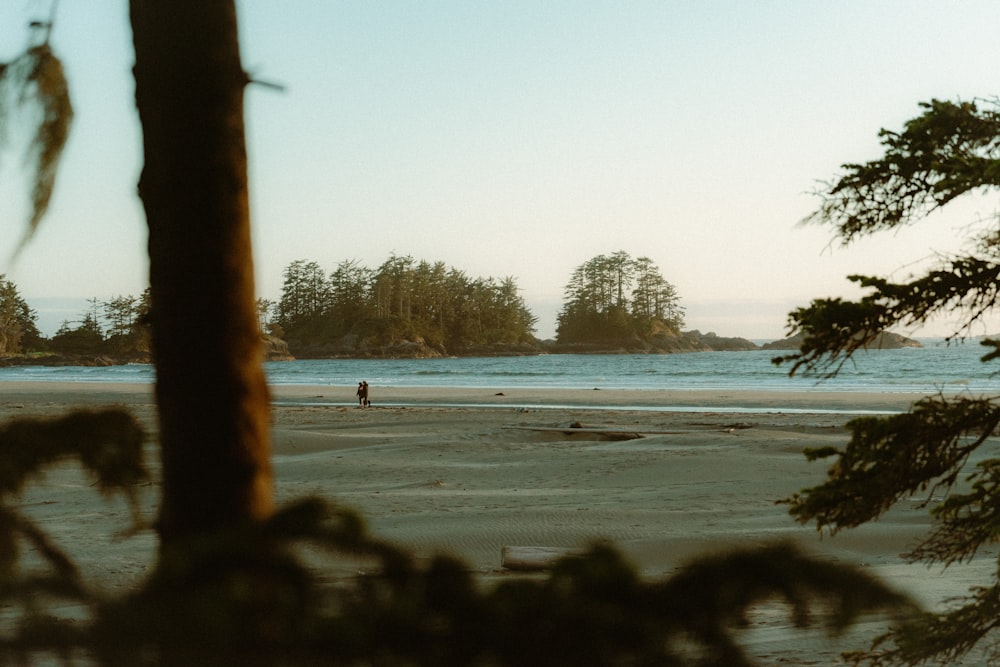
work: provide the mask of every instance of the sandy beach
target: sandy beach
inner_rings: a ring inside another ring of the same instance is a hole
[[[798,525],[776,501],[824,479],[825,463],[807,463],[803,448],[846,443],[844,423],[857,414],[903,411],[915,395],[814,392],[661,392],[657,391],[372,389],[373,408],[358,409],[351,387],[274,387],[273,454],[279,503],[315,494],[362,511],[375,535],[409,546],[419,554],[454,553],[486,577],[511,576],[502,568],[501,549],[511,545],[580,548],[599,538],[613,540],[645,577],[664,577],[699,553],[790,538],[821,556],[871,569],[930,607],[987,580],[996,560],[988,555],[947,571],[904,564],[899,555],[927,530],[930,520],[918,497],[897,507],[877,523],[821,539],[812,527]],[[124,503],[103,501],[74,467],[53,469],[23,495],[24,507],[79,561],[86,573],[115,591],[131,586],[151,568],[156,543],[149,532],[125,539],[112,538],[128,521]],[[151,385],[28,383],[0,384],[0,418],[60,413],[74,406],[127,405],[154,432],[156,419]],[[762,609],[745,639],[762,658],[783,664],[836,664],[836,653],[879,626],[873,621],[854,636],[830,642],[821,634],[792,631],[780,609]],[[154,482],[144,498],[151,516],[158,498]],[[156,465],[155,443],[149,442],[151,462]],[[997,441],[986,446],[995,454]]]

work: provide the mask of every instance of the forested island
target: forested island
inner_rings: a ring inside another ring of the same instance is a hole
[[[525,304],[516,278],[475,277],[439,261],[431,262],[393,254],[375,269],[353,260],[341,261],[328,272],[316,261],[298,260],[285,267],[280,300],[257,300],[258,321],[268,360],[304,358],[413,358],[455,356],[508,356],[550,353],[665,353],[756,350],[762,348],[750,340],[684,330],[684,311],[678,294],[651,259],[618,252],[594,257],[575,268],[567,282],[554,341],[535,337],[536,318]],[[37,327],[37,315],[20,295],[16,285],[0,274],[0,364],[110,364],[149,361],[150,354],[147,318],[151,305],[148,290],[137,296],[117,296],[105,302],[94,298],[76,322],[65,321],[52,338],[43,337]],[[888,348],[920,344],[896,335],[886,335],[880,346]],[[798,349],[795,338],[767,344],[766,349]]]
[[[267,313],[265,331],[288,342],[290,353],[299,358],[334,357],[386,357],[478,356],[550,353],[680,352],[719,349],[757,349],[750,341],[682,331],[684,313],[675,290],[649,258],[634,259],[622,251],[594,257],[578,267],[569,278],[554,340],[539,340],[535,335],[536,318],[525,304],[516,278],[474,277],[441,262],[418,261],[409,256],[392,255],[376,269],[351,261],[342,261],[328,275],[316,261],[297,261],[285,268],[281,300],[261,303],[262,313]]]

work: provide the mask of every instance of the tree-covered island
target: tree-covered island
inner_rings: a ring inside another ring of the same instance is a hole
[[[282,291],[279,300],[257,299],[258,323],[268,359],[475,356],[512,356],[548,353],[663,353],[754,350],[760,347],[748,339],[684,330],[684,309],[677,291],[650,257],[634,258],[622,250],[593,257],[575,268],[568,279],[557,318],[556,340],[540,340],[535,334],[536,317],[525,303],[516,277],[476,277],[442,262],[392,254],[375,269],[354,260],[342,260],[328,271],[315,260],[295,260],[284,269]],[[31,363],[85,365],[148,361],[151,354],[148,329],[149,290],[138,296],[119,295],[107,300],[91,299],[75,321],[65,320],[50,339],[38,332],[37,314],[20,294],[17,285],[0,274],[0,364]],[[769,343],[770,349],[797,349],[797,340]],[[916,343],[897,337],[888,339],[888,348]]]
[[[683,313],[675,287],[665,280],[655,263],[647,257],[634,259],[623,251],[592,258],[575,269],[567,285],[555,341],[539,341],[534,334],[537,319],[524,302],[516,278],[473,277],[453,266],[393,254],[375,270],[352,260],[341,261],[328,275],[316,261],[295,261],[285,269],[282,296],[277,303],[263,303],[268,333],[287,341],[291,354],[297,357],[438,356],[532,355],[542,352],[672,352],[757,348],[745,339],[728,339],[696,332],[682,333]]]
[[[287,341],[292,354],[297,357],[380,356],[414,357],[419,356],[504,354],[529,354],[538,352],[533,332],[536,320],[523,301],[515,278],[475,278],[442,262],[430,262],[393,254],[375,270],[352,260],[342,261],[327,275],[316,261],[294,261],[284,270],[281,300],[265,306],[269,314],[266,326],[270,333]]]

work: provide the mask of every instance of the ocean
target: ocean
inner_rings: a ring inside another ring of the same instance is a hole
[[[751,389],[775,391],[788,390],[882,392],[906,393],[967,392],[974,395],[1000,394],[1000,363],[980,363],[987,349],[973,341],[948,344],[940,340],[921,340],[925,347],[862,352],[846,363],[837,377],[825,380],[815,377],[788,377],[788,365],[775,366],[770,359],[783,353],[773,351],[711,352],[659,355],[547,355],[516,357],[411,359],[362,359],[304,360],[265,363],[266,374],[273,385],[309,385],[355,387],[362,379],[377,387],[524,388],[585,389],[730,390]],[[148,364],[103,367],[0,367],[0,392],[4,381],[101,382],[154,382],[154,368]]]

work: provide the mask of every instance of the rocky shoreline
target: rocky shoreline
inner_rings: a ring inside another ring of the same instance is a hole
[[[264,337],[265,361],[293,361],[297,359],[310,359],[419,358],[529,356],[540,354],[669,354],[720,351],[732,352],[762,350],[797,350],[802,340],[798,336],[759,345],[745,338],[719,336],[713,332],[704,334],[696,330],[673,335],[665,335],[646,340],[636,338],[612,343],[560,344],[553,340],[538,341],[534,344],[500,344],[470,348],[454,353],[431,346],[422,341],[396,341],[384,347],[347,349],[336,345],[292,351],[285,341],[271,336]],[[79,355],[32,353],[0,356],[0,367],[17,366],[105,366],[153,363],[150,353]],[[922,347],[918,341],[889,332],[880,335],[869,348],[874,349],[897,349],[907,347]]]

